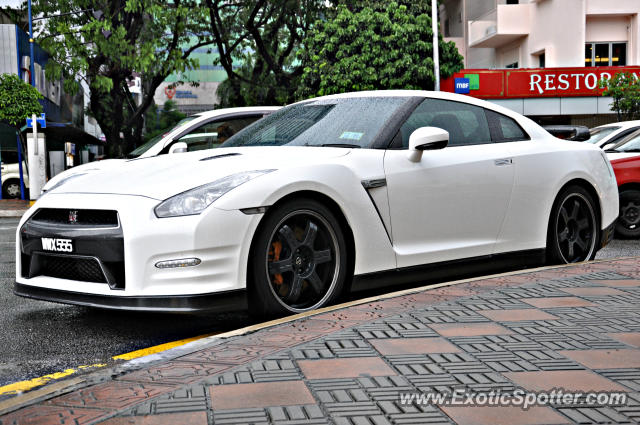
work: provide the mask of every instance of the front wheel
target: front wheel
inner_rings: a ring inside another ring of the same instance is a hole
[[[4,197],[10,199],[15,199],[20,198],[20,185],[18,180],[10,179],[12,180],[7,180],[4,184],[2,188]]]
[[[566,188],[559,194],[553,207],[550,220],[547,247],[550,263],[555,264],[574,263],[593,259],[597,251],[599,235],[599,219],[595,207],[595,203],[591,195],[584,188],[577,186],[571,186]]]
[[[620,206],[619,217],[616,226],[616,233],[621,236],[627,238],[640,238],[640,190],[625,190],[620,193]]]
[[[252,248],[249,264],[249,298],[251,313],[266,316],[282,315],[309,311],[326,305],[332,301],[341,293],[347,274],[347,252],[345,239],[338,221],[332,212],[322,204],[312,199],[302,199],[288,202],[277,207],[266,216],[257,233]]]

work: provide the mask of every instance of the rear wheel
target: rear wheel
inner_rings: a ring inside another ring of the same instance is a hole
[[[627,238],[636,238],[640,237],[640,190],[625,190],[620,193],[620,208],[619,217],[616,226],[616,233],[621,236]]]
[[[319,202],[309,199],[286,202],[269,213],[260,227],[253,245],[250,261],[250,279],[249,296],[251,313],[266,316],[290,314],[312,310],[326,305],[332,301],[341,293],[347,273],[347,252],[345,240],[338,221],[332,212]]]
[[[597,250],[599,235],[599,220],[595,207],[595,203],[592,197],[584,188],[577,186],[571,186],[564,189],[559,195],[552,209],[547,245],[547,251],[551,263],[574,263],[594,259]]]

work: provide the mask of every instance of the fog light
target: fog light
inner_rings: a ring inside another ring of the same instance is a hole
[[[188,258],[182,259],[163,261],[157,262],[154,266],[161,269],[170,268],[178,268],[196,266],[200,264],[201,260],[197,258]]]

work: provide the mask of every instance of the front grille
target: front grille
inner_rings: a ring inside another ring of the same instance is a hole
[[[73,226],[112,227],[117,227],[119,224],[117,211],[109,210],[83,209],[79,210],[67,209],[45,208],[39,210],[29,219],[35,223],[52,224],[63,224]],[[75,215],[75,222],[69,218]]]
[[[64,256],[35,253],[30,260],[29,277],[42,276],[47,276],[63,279],[101,283],[107,283],[107,279],[98,262],[95,258],[76,256]]]

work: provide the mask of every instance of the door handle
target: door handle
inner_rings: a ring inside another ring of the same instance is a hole
[[[513,161],[512,158],[505,158],[503,159],[498,159],[494,160],[494,164],[497,166],[503,166],[512,165]]]

